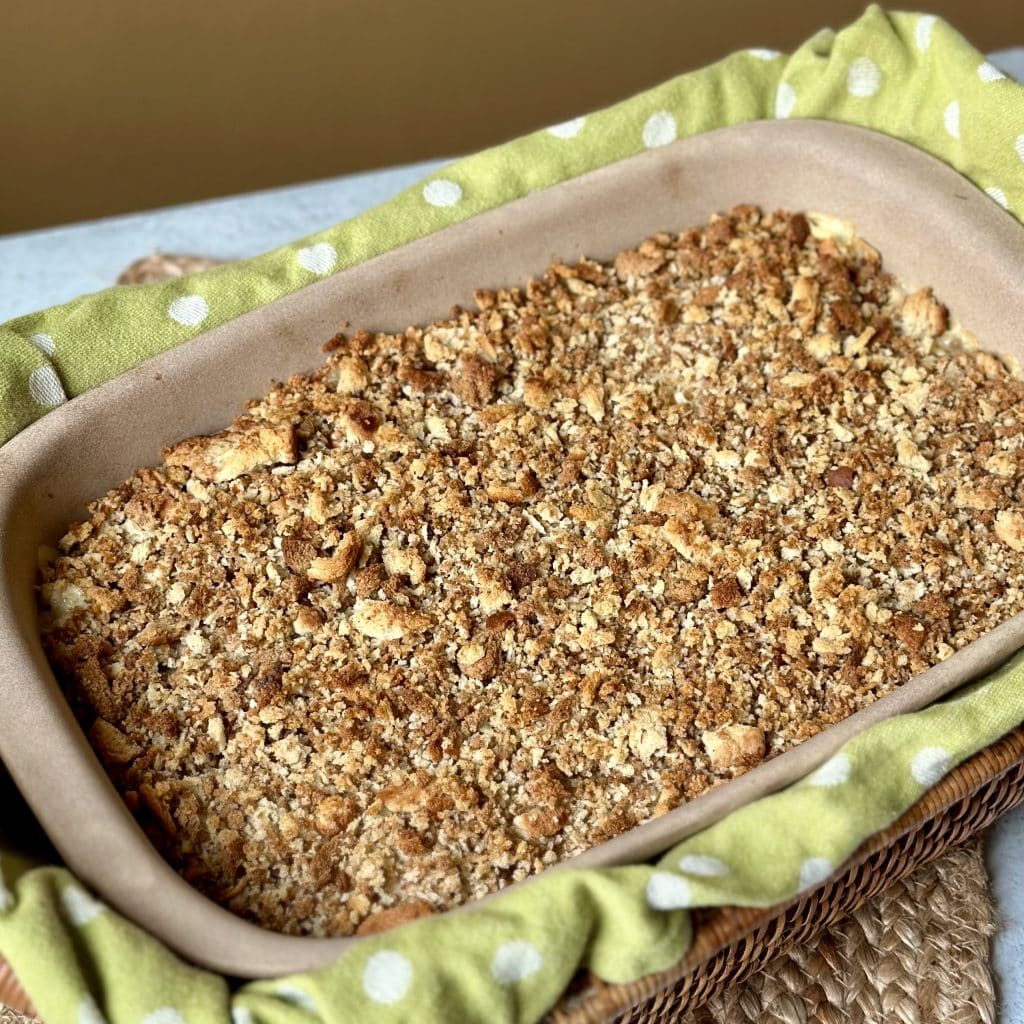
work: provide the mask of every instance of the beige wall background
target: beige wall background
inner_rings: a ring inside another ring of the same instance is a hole
[[[0,233],[290,183],[429,157],[461,154],[602,105],[743,46],[792,47],[824,24],[839,28],[862,12],[863,0],[586,0],[524,0],[502,4],[469,0],[3,0],[0,4],[0,141],[5,161],[0,181]],[[929,9],[949,19],[982,50],[1024,44],[1023,0],[932,0]]]

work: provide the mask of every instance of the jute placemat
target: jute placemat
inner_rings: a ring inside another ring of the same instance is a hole
[[[889,888],[829,932],[777,959],[767,968],[684,1019],[687,1024],[917,1024],[992,1024],[996,1018],[996,1002],[990,959],[990,940],[996,928],[980,838],[955,849]]]
[[[979,1024],[995,1024],[996,1004],[989,945],[996,925],[980,838],[954,849],[888,889],[830,931],[770,963],[769,967],[681,1020],[679,1024]],[[134,284],[187,274],[216,264],[204,258],[156,253],[133,263],[118,277],[118,284]],[[7,966],[0,960],[0,1000],[14,1001]],[[0,1024],[21,1024],[27,1019],[14,1009],[0,1008]]]

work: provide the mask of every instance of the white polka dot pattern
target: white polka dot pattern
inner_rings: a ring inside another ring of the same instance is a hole
[[[777,58],[782,55],[780,51],[772,49],[762,48],[750,48],[745,52],[749,55],[760,60],[769,61]]]
[[[54,407],[66,401],[66,395],[56,371],[48,364],[31,371],[28,380],[28,390],[32,399],[38,406]]]
[[[1001,188],[994,186],[990,186],[984,189],[986,194],[1004,209],[1008,209],[1008,199],[1005,192]]]
[[[1005,79],[1006,75],[990,62],[984,61],[978,68],[978,76],[982,82],[987,83]]]
[[[323,276],[329,273],[337,263],[337,250],[327,242],[322,242],[297,250],[296,257],[299,265],[305,269],[319,276]]]
[[[851,768],[851,763],[847,754],[840,752],[824,763],[807,778],[808,785],[816,787],[833,787],[846,782],[850,776]]]
[[[938,19],[933,15],[924,15],[918,19],[915,28],[915,40],[919,50],[923,53],[927,51],[931,42],[932,31]]]
[[[688,881],[670,872],[658,871],[652,875],[646,888],[646,896],[648,904],[655,910],[671,910],[685,908],[691,905],[692,895],[690,885]]]
[[[462,197],[463,191],[460,185],[455,182],[445,179],[436,179],[427,183],[422,190],[423,197],[430,205],[441,208],[450,207],[458,203]]]
[[[367,962],[363,974],[363,987],[366,994],[371,1000],[379,1004],[388,1005],[398,1002],[406,995],[412,983],[414,975],[413,965],[408,958],[397,952],[385,950],[374,954]]]
[[[849,70],[847,77],[847,90],[853,97],[866,98],[875,95],[881,87],[882,75],[881,71],[875,62],[866,57],[860,57],[854,61]]]
[[[1015,149],[1018,156],[1024,162],[1024,134],[1022,134],[1017,137],[1015,144]]]
[[[911,773],[914,779],[922,786],[928,788],[934,785],[949,772],[951,764],[951,756],[948,751],[940,747],[924,747],[916,753],[911,764]]]
[[[184,326],[194,327],[199,325],[205,320],[209,313],[209,307],[207,302],[202,296],[190,295],[177,298],[171,302],[168,308],[168,315],[171,319]]]
[[[580,116],[549,127],[546,131],[551,135],[560,139],[568,139],[577,137],[581,132],[585,123],[585,117]]]
[[[161,1007],[145,1016],[140,1024],[186,1024],[185,1020],[180,1011],[172,1007]]]
[[[960,106],[958,101],[954,100],[948,104],[944,111],[943,118],[945,128],[947,132],[953,139],[960,139]]]
[[[309,993],[290,983],[284,983],[276,987],[275,994],[281,999],[314,1014],[318,1013],[317,1005]]]
[[[776,119],[785,119],[790,117],[797,101],[797,97],[794,87],[787,82],[780,82],[777,88],[776,94],[774,115]]]
[[[687,874],[702,877],[721,877],[729,874],[729,868],[724,862],[717,858],[709,855],[695,854],[688,854],[681,858],[678,865],[679,870]]]
[[[79,886],[74,884],[64,888],[60,895],[60,900],[65,914],[70,923],[77,927],[83,927],[99,916],[104,911],[104,905]]]
[[[538,972],[543,965],[543,957],[537,948],[530,943],[522,940],[512,940],[501,945],[495,953],[491,966],[491,974],[500,985],[512,985]]]
[[[2,865],[0,865],[0,914],[10,909],[14,903],[14,896],[8,888],[5,882]]]
[[[53,356],[56,350],[56,346],[54,340],[49,334],[43,333],[37,333],[30,336],[29,341],[38,349],[48,356]]]
[[[92,996],[86,996],[80,1001],[77,1012],[77,1024],[108,1024],[105,1015],[101,1012]]]
[[[798,891],[802,892],[815,887],[826,880],[832,874],[833,866],[828,859],[820,857],[812,857],[802,861],[799,874]]]
[[[236,1006],[231,1009],[232,1024],[255,1024],[254,1018],[251,1011],[247,1007],[241,1006]]]
[[[648,148],[657,148],[671,143],[676,140],[678,131],[675,117],[667,111],[659,111],[649,116],[643,127],[642,138],[644,145]]]

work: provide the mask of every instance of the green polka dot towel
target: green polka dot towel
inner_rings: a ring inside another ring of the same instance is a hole
[[[690,908],[723,905],[768,906],[821,883],[867,837],[890,823],[954,766],[1024,721],[1024,656],[1018,656],[987,679],[926,710],[887,721],[857,737],[807,779],[739,811],[674,848],[653,865],[551,873],[461,915],[425,919],[361,943],[329,969],[232,988],[226,980],[187,965],[87,892],[63,868],[33,864],[10,850],[0,850],[0,946],[48,1024],[358,1024],[365,1022],[535,1022],[556,1002],[579,966],[611,982],[628,982],[678,961],[690,944]],[[464,159],[373,211],[257,259],[160,284],[111,289],[0,326],[0,440],[5,440],[48,410],[161,351],[330,274],[476,213],[679,137],[758,118],[822,117],[863,125],[909,141],[953,165],[1014,216],[1024,216],[1024,88],[1007,78],[940,19],[872,8],[842,32],[821,31],[789,57],[762,49],[746,50],[615,105]]]

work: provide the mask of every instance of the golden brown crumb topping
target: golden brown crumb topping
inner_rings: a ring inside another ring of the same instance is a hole
[[[324,935],[372,931],[489,893],[666,811],[850,715],[1024,607],[1021,385],[996,357],[976,350],[928,290],[906,295],[864,241],[814,236],[805,217],[741,207],[697,230],[654,236],[608,263],[557,264],[523,289],[477,293],[478,308],[403,334],[339,334],[322,371],[279,384],[221,435],[185,440],[96,503],[44,562],[40,595],[46,646],[110,775],[161,851],[199,888],[238,913],[280,931]]]

